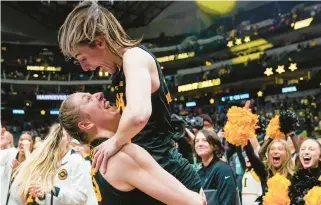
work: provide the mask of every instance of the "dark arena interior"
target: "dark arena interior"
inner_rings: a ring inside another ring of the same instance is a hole
[[[57,176],[50,185],[63,189],[72,172],[54,157],[39,157],[35,150],[40,149],[51,154],[56,146],[66,146],[58,143],[49,145],[56,126],[68,136],[67,150],[73,150],[82,157],[90,156],[91,166],[104,166],[105,159],[111,160],[126,149],[124,143],[130,141],[149,153],[165,172],[175,176],[187,189],[177,193],[190,190],[199,192],[199,186],[195,189],[168,169],[163,157],[170,157],[161,153],[172,153],[169,143],[177,152],[169,161],[184,157],[206,193],[186,195],[186,202],[164,193],[158,195],[148,188],[131,182],[131,187],[136,188],[147,196],[129,190],[132,195],[121,194],[114,196],[119,202],[108,201],[99,178],[93,178],[95,198],[91,200],[90,191],[86,192],[88,201],[78,201],[77,195],[69,195],[76,204],[126,204],[135,197],[142,200],[131,204],[147,204],[270,205],[321,205],[321,7],[321,1],[200,1],[95,1],[87,7],[77,9],[83,1],[1,1],[1,143],[0,158],[5,161],[1,168],[1,187],[7,187],[2,191],[0,204],[13,205],[13,192],[22,193],[14,189],[14,180],[10,180],[17,169],[17,179],[34,166],[43,178],[42,166],[47,159],[54,160]],[[71,108],[65,118],[63,102],[75,93],[84,93],[104,107],[103,114],[86,105],[79,105],[76,131],[68,127],[74,114]],[[38,192],[31,184],[21,183],[29,187],[26,201],[22,204],[35,205],[45,198],[47,205],[50,193],[55,199],[54,204],[69,204],[62,196],[47,191],[51,188],[35,178],[38,184]],[[97,150],[91,142],[105,134],[100,126],[106,121],[106,128],[115,124],[107,115],[117,109],[120,119],[114,132]],[[87,16],[83,19],[67,24],[67,16],[72,12]],[[74,40],[81,35],[86,36],[91,43],[84,45]],[[121,186],[112,180],[112,170],[106,182],[116,189]],[[70,43],[75,51],[66,56],[62,52]],[[107,10],[117,19],[117,24],[112,24]],[[59,29],[66,25],[65,30],[58,43]],[[93,151],[105,157],[101,163]],[[34,157],[34,163],[22,160]],[[130,42],[142,38],[138,45]],[[84,54],[85,49],[93,55],[89,57]],[[11,160],[9,150],[14,150],[14,156]],[[203,203],[197,203],[196,197],[201,197]],[[92,28],[94,39],[88,38]],[[104,23],[109,26],[99,30]],[[302,188],[304,180],[309,184]],[[158,173],[149,173],[157,178]],[[122,54],[117,58],[116,51]],[[9,172],[4,166],[11,167]],[[186,173],[191,170],[181,170]]]

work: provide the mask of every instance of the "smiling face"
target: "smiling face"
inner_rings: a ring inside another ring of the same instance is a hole
[[[213,155],[214,146],[210,145],[207,139],[203,133],[199,131],[195,138],[195,150],[197,155],[202,158],[207,158],[211,155]]]
[[[72,100],[74,106],[78,106],[82,116],[82,120],[78,123],[78,127],[86,131],[87,127],[89,129],[93,127],[100,127],[112,131],[116,131],[117,129],[120,118],[120,111],[114,106],[110,106],[110,103],[104,98],[103,93],[98,93],[93,94],[87,93],[77,93],[73,94],[73,98]]]
[[[287,158],[287,152],[285,147],[281,142],[275,141],[277,142],[271,142],[274,143],[270,145],[270,147],[268,155],[269,159],[268,160],[271,165],[275,168],[278,169],[286,162]]]
[[[93,70],[94,70],[98,67],[101,67],[105,72],[114,73],[117,67],[115,63],[114,64],[112,55],[110,55],[110,51],[109,53],[106,48],[106,44],[103,38],[97,37],[95,42],[94,42],[89,45],[88,43],[82,43],[75,47],[73,53],[71,54],[79,63],[84,71]]]
[[[305,141],[301,145],[299,153],[300,160],[304,169],[313,168],[319,167],[318,166],[318,164],[320,160],[320,146],[317,141],[309,139]]]

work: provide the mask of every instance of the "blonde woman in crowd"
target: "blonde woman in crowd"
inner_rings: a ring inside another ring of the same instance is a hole
[[[267,155],[266,166],[268,170],[268,178],[274,176],[277,172],[285,177],[289,177],[294,174],[294,170],[295,168],[294,163],[292,159],[292,154],[287,142],[284,140],[273,140],[267,149]]]
[[[10,132],[6,131],[5,130],[3,134],[1,134],[1,140],[0,149],[3,150],[11,148],[14,148],[14,140],[13,136]]]
[[[49,134],[46,139],[42,143],[18,169],[11,190],[12,194],[15,194],[15,199],[24,203],[31,204],[39,204],[56,205],[73,204],[82,205],[84,204],[93,205],[98,203],[93,188],[90,173],[90,165],[79,155],[72,149],[69,149],[70,137],[67,133],[60,130],[60,126],[57,124],[52,126]],[[57,132],[60,132],[60,138],[56,137]]]
[[[300,149],[298,155],[300,162],[300,167],[291,179],[291,184],[289,188],[289,194],[291,201],[291,205],[302,205],[309,204],[305,202],[305,197],[309,191],[315,187],[321,187],[321,144],[319,144],[317,140],[313,139],[307,139],[301,144]],[[321,194],[319,191],[319,195]]]
[[[25,133],[20,136],[17,149],[13,148],[11,148],[4,150],[0,150],[0,166],[1,188],[1,199],[0,204],[8,205],[15,204],[11,199],[9,191],[9,189],[11,185],[11,179],[13,174],[16,170],[17,167],[24,161],[25,161],[32,151],[34,141],[33,137],[29,134]]]

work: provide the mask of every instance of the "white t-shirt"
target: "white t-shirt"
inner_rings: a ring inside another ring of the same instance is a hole
[[[67,154],[63,157],[62,161],[61,166],[58,171],[56,176],[54,186],[60,188],[59,193],[57,197],[46,196],[46,204],[50,205],[51,198],[53,198],[54,205],[80,204],[89,205],[94,205],[98,204],[92,183],[90,172],[91,168],[84,158],[78,154],[73,150],[69,150]]]
[[[242,181],[242,204],[245,205],[257,205],[260,203],[256,202],[255,202],[258,197],[262,195],[262,190],[261,183],[259,178],[256,174],[253,169],[252,170],[248,170],[244,173]]]
[[[12,163],[15,159],[17,155],[18,151],[16,148],[8,148],[10,149],[0,150],[0,176],[1,182],[0,199],[0,203],[1,205],[5,205],[6,203],[7,198],[9,189],[8,190],[12,172]],[[9,204],[14,204],[9,201],[8,205]]]

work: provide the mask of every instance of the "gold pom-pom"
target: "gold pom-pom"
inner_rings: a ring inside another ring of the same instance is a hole
[[[277,173],[276,175],[275,175],[267,181],[268,189],[268,191],[263,198],[263,205],[290,205],[290,199],[288,195],[288,187],[290,186],[291,182],[285,177]]]
[[[256,124],[258,123],[258,115],[251,113],[251,111],[247,109],[234,106],[228,110],[227,117],[228,119],[226,124],[224,127],[224,132],[226,140],[230,143],[237,146],[243,145],[247,145],[249,139],[250,139],[256,136],[255,131],[258,127]]]
[[[304,200],[306,205],[321,205],[321,187],[315,186],[310,190],[309,190],[307,194],[304,196]]]
[[[270,137],[275,140],[281,139],[285,139],[285,135],[284,133],[280,131],[280,126],[279,115],[276,115],[275,117],[271,119],[266,129],[266,135]]]

